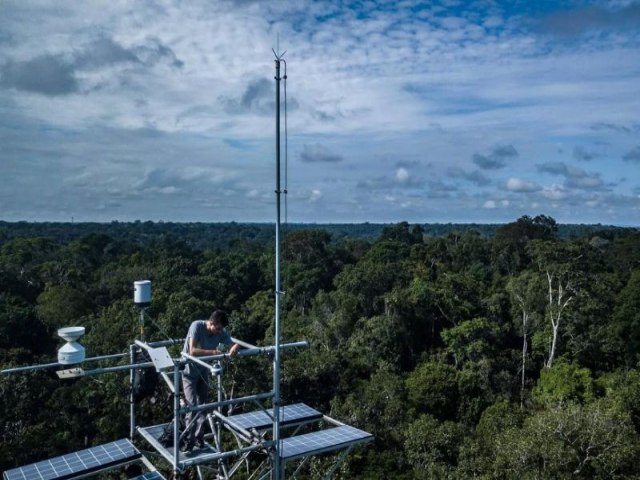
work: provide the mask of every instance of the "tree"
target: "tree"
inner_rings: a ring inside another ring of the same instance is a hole
[[[560,404],[534,414],[525,420],[523,427],[509,429],[497,438],[495,443],[496,460],[490,473],[491,478],[522,478],[526,479],[545,478],[610,479],[637,478],[640,472],[636,459],[640,451],[640,444],[628,415],[619,409],[616,404],[606,400],[599,400],[583,406],[575,403]]]
[[[89,313],[90,301],[86,294],[69,285],[63,284],[47,285],[44,291],[37,297],[37,312],[39,316],[45,324],[54,329],[74,324],[84,315]]]
[[[415,370],[408,375],[406,382],[409,406],[419,412],[428,413],[440,419],[451,419],[455,417],[458,399],[458,386],[456,369],[452,366],[435,360],[426,360],[417,366]]]
[[[550,241],[556,239],[557,231],[557,224],[553,218],[543,215],[539,215],[533,218],[526,215],[521,217],[517,221],[502,226],[497,229],[492,243],[492,253],[493,261],[500,270],[510,275],[514,275],[529,264],[530,259],[526,251],[527,244],[534,240],[543,240]]]
[[[580,253],[574,244],[562,245],[557,242],[535,241],[529,247],[532,257],[536,260],[539,270],[545,273],[547,281],[547,314],[551,327],[551,340],[545,367],[551,368],[557,352],[559,333],[560,326],[566,309],[574,300],[577,291],[574,279],[577,275],[574,269],[575,263],[580,259]]]
[[[541,373],[537,384],[533,391],[534,398],[541,404],[563,404],[569,402],[589,403],[593,398],[594,394],[593,381],[589,370],[572,364],[560,361],[556,363],[553,367],[544,369]]]
[[[406,456],[417,478],[449,478],[453,473],[457,465],[459,451],[466,432],[463,426],[451,421],[441,422],[431,415],[422,414],[407,427],[404,446]]]
[[[492,356],[492,350],[499,335],[499,332],[496,325],[492,325],[486,318],[480,317],[461,322],[457,325],[442,332],[442,337],[446,347],[446,351],[453,356],[456,367],[461,366],[465,361],[475,362],[486,357]]]
[[[621,351],[622,356],[627,366],[635,366],[640,359],[640,270],[636,270],[632,272],[627,283],[618,295],[613,313],[614,339],[617,349]]]
[[[526,365],[528,350],[528,341],[530,333],[536,328],[539,320],[538,314],[540,307],[544,300],[541,295],[542,290],[539,275],[528,271],[525,271],[518,276],[512,277],[507,285],[507,290],[511,296],[512,302],[518,309],[520,316],[520,325],[522,336],[521,375],[520,402],[522,407],[524,399],[526,376]]]

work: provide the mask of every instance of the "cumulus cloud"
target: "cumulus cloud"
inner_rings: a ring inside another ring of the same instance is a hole
[[[568,165],[563,162],[547,162],[542,164],[538,164],[537,167],[540,172],[548,173],[565,177],[565,183],[567,187],[582,189],[597,189],[603,187],[603,182],[600,173],[590,173],[576,167]]]
[[[305,144],[299,158],[302,162],[313,163],[335,163],[343,161],[343,157],[332,152],[321,144],[318,143],[314,144]]]
[[[557,201],[567,199],[569,196],[569,192],[561,185],[554,184],[544,188],[542,192],[543,196],[548,199],[553,201]]]
[[[410,175],[407,169],[403,167],[401,167],[396,170],[395,179],[400,183],[407,183],[410,179]]]
[[[265,78],[260,78],[252,81],[247,85],[245,90],[240,96],[235,98],[221,97],[219,99],[228,113],[233,114],[255,113],[264,115],[267,114],[273,114],[275,107],[275,102],[272,83]]]
[[[463,179],[473,184],[480,186],[486,186],[491,183],[490,179],[478,170],[473,171],[469,172],[458,167],[451,167],[447,169],[447,175],[450,177]]]
[[[506,188],[510,191],[515,192],[522,192],[526,193],[539,191],[540,187],[536,183],[512,177],[513,178],[509,178],[506,184]]]
[[[71,94],[78,90],[78,85],[73,66],[61,56],[55,55],[42,55],[26,61],[8,61],[0,67],[0,84],[5,87],[52,96]]]
[[[640,146],[636,146],[635,148],[628,152],[622,157],[624,161],[636,163],[640,163]]]
[[[63,54],[45,54],[26,60],[9,60],[0,66],[0,85],[7,87],[48,96],[58,96],[71,94],[80,91],[82,73],[97,70],[119,64],[126,64],[152,66],[167,58],[170,65],[179,68],[183,67],[183,62],[177,58],[173,51],[156,38],[147,38],[142,42],[130,48],[126,48],[112,39],[105,36],[100,36],[74,51]]]
[[[579,161],[590,161],[597,157],[597,154],[586,150],[585,147],[580,146],[576,146],[573,150],[573,158]]]
[[[312,202],[316,202],[320,200],[323,196],[322,192],[318,189],[313,189],[310,193],[309,197],[309,201]]]
[[[89,70],[120,63],[126,63],[141,64],[140,59],[130,50],[126,49],[118,43],[107,37],[102,37],[94,41],[78,52],[74,60],[74,67]]]
[[[181,169],[167,168],[154,168],[147,171],[142,179],[135,185],[135,189],[146,193],[175,194],[196,194],[209,196],[210,190],[212,186],[221,187],[219,186],[231,187],[234,181],[234,175],[219,169],[190,167]]]
[[[473,155],[472,159],[475,164],[482,169],[488,170],[492,170],[504,168],[508,161],[518,156],[517,150],[511,145],[498,145],[493,148],[490,154],[486,155],[476,154]]]
[[[296,199],[308,209],[297,218],[317,219],[309,202],[322,197],[322,221],[332,221],[331,212],[341,212],[340,221],[403,220],[410,205],[418,220],[512,221],[533,200],[574,206],[608,192],[610,182],[622,174],[614,168],[638,165],[638,153],[629,142],[640,129],[637,89],[640,58],[638,30],[628,28],[634,12],[628,0],[598,1],[594,21],[575,5],[551,5],[543,11],[562,13],[544,18],[558,32],[602,32],[571,43],[555,35],[536,36],[530,22],[544,14],[522,1],[510,9],[495,8],[488,2],[431,2],[415,12],[403,2],[270,2],[229,0],[172,5],[144,2],[131,9],[126,2],[57,2],[55,9],[28,2],[3,3],[0,46],[0,176],[19,186],[2,195],[4,218],[46,219],[59,214],[56,202],[25,206],[55,180],[66,188],[67,205],[90,205],[84,198],[72,198],[80,191],[105,206],[103,221],[121,217],[127,192],[153,199],[139,215],[186,220],[195,218],[212,220],[211,211],[224,212],[224,219],[261,220],[271,199],[266,158],[273,155],[274,92],[272,46],[275,31],[282,31],[289,64],[289,119],[290,145],[296,159],[291,178],[311,186]],[[617,209],[628,218],[636,211],[640,169],[626,168]],[[560,162],[544,164],[536,173],[518,156],[526,148],[527,158],[554,160],[589,161],[589,172]],[[187,216],[172,209],[175,204],[196,205],[205,193],[215,209]],[[238,169],[237,179],[213,170],[194,175],[181,173],[204,165]],[[603,209],[579,221],[606,221],[615,218]],[[628,163],[607,161],[598,145],[603,145]],[[64,182],[69,173],[81,171],[73,185]],[[166,136],[147,138],[150,130],[164,132]],[[561,155],[552,146],[559,141],[566,145]],[[570,219],[577,210],[555,210]],[[118,135],[104,135],[105,129],[117,131]],[[326,174],[340,180],[331,184]]]

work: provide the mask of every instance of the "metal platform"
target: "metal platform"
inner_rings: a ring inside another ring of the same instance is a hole
[[[121,439],[116,441],[56,457],[13,469],[4,472],[4,480],[65,480],[84,477],[90,475],[129,463],[142,457],[141,452],[127,439]]]
[[[168,424],[161,424],[149,427],[138,427],[138,431],[143,438],[161,455],[170,463],[174,466],[175,460],[175,451],[173,446],[167,447],[163,446],[159,440]],[[188,452],[178,452],[178,460],[180,464],[186,467],[192,465],[202,464],[220,457],[220,452],[207,443],[205,448]]]

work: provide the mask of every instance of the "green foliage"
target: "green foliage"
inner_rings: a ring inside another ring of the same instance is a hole
[[[89,313],[90,300],[85,293],[65,284],[55,284],[46,286],[44,291],[37,297],[37,306],[36,310],[41,320],[50,328],[55,329],[74,324],[84,315]]]
[[[601,400],[584,406],[572,403],[554,406],[534,414],[525,420],[523,427],[510,429],[496,438],[496,459],[492,471],[488,472],[491,478],[559,478],[610,479],[636,477],[638,472],[635,460],[640,452],[638,439],[628,415],[610,402]]]
[[[417,366],[415,370],[409,374],[406,381],[409,404],[415,411],[427,413],[439,419],[447,419],[454,418],[457,404],[458,390],[457,373],[455,367],[435,360],[426,360]]]
[[[628,366],[636,365],[640,360],[640,270],[635,270],[631,274],[627,283],[617,297],[613,314],[613,328],[614,340],[616,344],[616,350],[620,351],[621,355]]]
[[[592,400],[594,395],[593,381],[589,370],[585,368],[581,368],[565,362],[558,362],[551,368],[546,368],[542,370],[537,384],[533,391],[534,399],[541,404],[562,404],[568,402],[573,402],[586,403]]]
[[[286,230],[282,247],[281,340],[309,340],[310,348],[283,352],[281,387],[284,403],[304,402],[340,420],[376,434],[374,444],[354,450],[336,476],[343,478],[640,478],[637,462],[640,422],[640,392],[638,319],[640,235],[633,229],[557,225],[553,219],[543,216],[523,217],[508,225],[418,225],[294,226]],[[230,334],[256,345],[271,345],[275,334],[273,225],[115,223],[109,224],[0,224],[0,361],[4,367],[52,361],[59,342],[54,329],[73,324],[88,327],[82,342],[90,356],[127,351],[132,340],[140,335],[140,311],[132,306],[132,281],[149,278],[153,283],[153,301],[144,322],[146,339],[182,338],[191,320],[207,317],[215,307],[231,313]],[[109,374],[62,383],[50,373],[0,375],[0,469],[128,435],[127,374]],[[237,397],[270,390],[272,379],[270,358],[239,358],[225,364],[225,390]],[[148,425],[166,422],[172,399],[164,392],[138,406],[138,419]],[[554,366],[546,369],[553,332],[550,317],[561,312]],[[326,457],[312,460],[304,474],[327,467]],[[560,289],[571,301],[564,312],[556,307]],[[551,303],[547,273],[552,276]]]
[[[492,324],[485,318],[474,318],[476,319],[464,321],[457,325],[442,332],[442,337],[446,347],[446,351],[452,355],[456,365],[462,364],[468,361],[474,362],[486,357],[490,357],[494,356],[492,350],[495,346],[499,333],[496,325]]]
[[[431,415],[423,414],[409,424],[406,431],[404,447],[408,461],[412,467],[417,478],[431,479],[436,478],[440,479],[449,478],[453,473],[457,465],[457,459],[461,444],[466,432],[463,426],[451,421],[440,422]]]
[[[604,374],[596,380],[596,386],[603,390],[606,397],[619,404],[623,411],[628,412],[635,427],[636,431],[640,433],[640,372],[635,368],[630,370],[619,370]]]
[[[364,429],[375,434],[380,445],[396,445],[402,442],[402,429],[399,427],[407,421],[405,389],[402,378],[394,368],[384,367],[372,375],[370,379],[364,381],[360,380],[356,384],[351,386],[351,390],[343,400],[337,398],[332,404],[332,414],[350,424],[359,425]]]

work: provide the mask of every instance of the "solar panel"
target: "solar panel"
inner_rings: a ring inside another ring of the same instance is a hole
[[[233,426],[238,426],[245,429],[255,428],[257,430],[262,430],[270,428],[273,423],[273,408],[266,410],[259,410],[242,414],[234,415],[227,417],[227,421]],[[303,403],[299,403],[280,407],[280,424],[283,426],[318,420],[322,418],[322,414],[318,411],[310,407]]]
[[[374,439],[373,435],[353,427],[346,425],[287,438],[282,441],[280,452],[280,457],[285,460],[289,460],[312,454],[316,454],[343,448],[353,444],[368,442]]]
[[[129,480],[165,480],[165,479],[160,472],[154,470],[154,471],[145,472],[144,474],[134,477]]]
[[[132,460],[139,458],[141,454],[133,444],[127,439],[121,439],[116,441],[82,450],[61,456],[5,471],[4,476],[5,480],[63,480],[78,477],[127,463]]]

